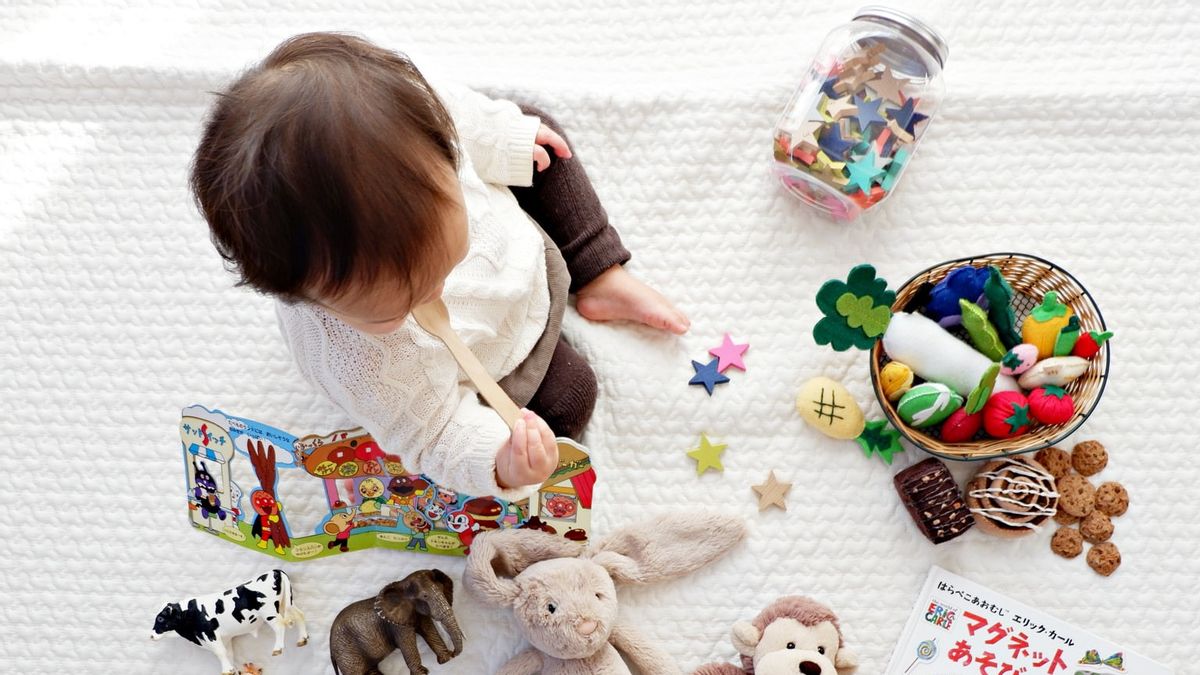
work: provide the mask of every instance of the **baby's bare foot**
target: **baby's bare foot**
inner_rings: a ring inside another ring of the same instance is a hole
[[[684,334],[690,327],[690,320],[662,295],[634,277],[619,265],[609,269],[577,292],[577,309],[582,316],[594,321],[628,320],[677,334]]]

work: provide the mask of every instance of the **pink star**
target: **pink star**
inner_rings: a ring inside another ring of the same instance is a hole
[[[746,352],[750,345],[748,343],[744,344],[734,344],[730,336],[727,332],[724,336],[723,343],[718,347],[709,350],[709,354],[718,358],[718,372],[723,373],[731,367],[735,367],[744,371],[746,370],[742,355]]]

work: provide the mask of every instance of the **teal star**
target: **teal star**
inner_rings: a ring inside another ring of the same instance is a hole
[[[845,164],[849,174],[848,191],[857,188],[866,194],[870,193],[873,181],[886,172],[877,166],[875,152],[871,148],[861,159]]]
[[[900,433],[885,420],[868,421],[862,433],[855,440],[863,450],[865,455],[870,458],[873,452],[878,454],[889,466],[892,462],[894,454],[905,451],[900,442]]]

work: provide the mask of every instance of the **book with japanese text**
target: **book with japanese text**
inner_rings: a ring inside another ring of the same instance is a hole
[[[885,675],[956,675],[965,674],[1006,675],[1173,675],[1171,670],[1121,646],[934,565],[930,571],[890,660]]]

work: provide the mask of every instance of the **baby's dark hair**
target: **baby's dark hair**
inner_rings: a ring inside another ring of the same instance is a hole
[[[196,203],[209,225],[212,241],[230,269],[240,276],[239,284],[293,303],[311,293],[327,298],[336,297],[356,284],[386,279],[412,287],[419,260],[441,241],[439,211],[449,203],[449,196],[436,178],[439,172],[458,168],[454,123],[427,81],[407,57],[350,34],[324,32],[297,35],[281,43],[261,62],[240,75],[214,102],[191,166],[190,187]]]

